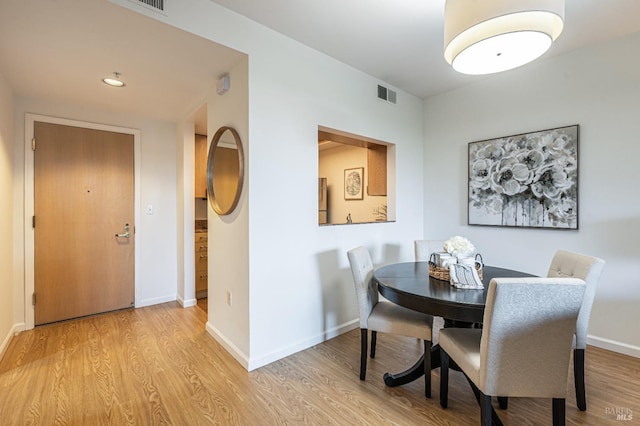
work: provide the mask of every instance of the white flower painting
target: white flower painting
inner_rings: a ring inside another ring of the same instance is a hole
[[[470,143],[469,148],[469,182],[468,221],[470,225],[482,225],[566,229],[578,229],[578,125]]]

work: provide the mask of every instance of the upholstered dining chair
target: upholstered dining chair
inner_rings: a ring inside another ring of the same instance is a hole
[[[547,277],[567,277],[580,278],[586,282],[586,291],[577,320],[574,337],[573,350],[574,381],[576,396],[576,402],[579,410],[586,411],[585,362],[585,353],[588,325],[597,285],[606,262],[599,258],[563,250],[557,250],[551,262]]]
[[[442,240],[414,240],[414,246],[415,262],[425,262],[429,261],[431,253],[443,251],[444,241]],[[435,345],[438,343],[439,330],[444,327],[444,318],[434,315],[432,331],[432,344]]]
[[[442,252],[443,250],[444,240],[415,240],[414,242],[415,262],[425,262],[429,261],[430,254],[434,252]]]
[[[350,264],[358,302],[361,337],[360,380],[365,380],[366,374],[368,343],[368,330],[371,330],[371,346],[370,357],[375,358],[377,332],[391,333],[421,339],[424,343],[425,393],[426,397],[431,398],[431,346],[433,317],[428,315],[405,308],[386,300],[379,300],[377,285],[372,279],[374,269],[371,257],[367,247],[357,247],[347,252]]]
[[[470,382],[480,405],[481,425],[493,424],[491,396],[552,398],[552,414],[554,426],[565,424],[567,382],[573,334],[586,286],[583,280],[575,278],[494,278],[488,288],[482,329],[447,328],[440,331],[441,366],[440,405],[447,409],[449,368],[450,360],[454,361]]]

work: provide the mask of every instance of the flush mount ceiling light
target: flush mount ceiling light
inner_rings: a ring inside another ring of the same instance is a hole
[[[534,60],[546,52],[562,31],[564,15],[564,0],[447,0],[445,7],[444,38],[444,58],[457,72],[474,75],[495,73],[515,68]]]
[[[102,81],[106,84],[115,87],[121,87],[125,86],[125,83],[119,78],[121,74],[117,72],[113,72],[114,76],[113,78],[106,77],[108,78],[103,78]]]

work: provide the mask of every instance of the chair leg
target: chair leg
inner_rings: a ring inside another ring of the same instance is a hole
[[[440,375],[440,403],[441,407],[446,409],[448,405],[448,392],[449,370],[449,356],[444,350],[440,349],[441,368]]]
[[[508,397],[497,397],[500,409],[505,410],[508,408]]]
[[[484,393],[479,390],[479,389],[467,375],[463,373],[471,388],[478,404],[482,411],[482,407],[486,402]],[[488,408],[485,404],[485,411],[487,408],[490,414],[491,419],[483,421],[491,422],[485,424],[493,424],[497,425],[502,426],[502,423],[499,417],[491,405],[491,398],[489,395]]]
[[[553,398],[552,402],[552,406],[553,426],[565,426],[566,418],[566,402],[564,398]]]
[[[425,393],[425,398],[431,398],[431,341],[424,340],[424,359]]]
[[[481,423],[480,421],[481,426],[488,426],[492,425],[492,417],[493,413],[491,401],[491,395],[486,395],[482,392],[480,392],[480,403],[481,419]]]
[[[361,346],[360,369],[360,380],[365,380],[366,375],[367,355],[367,349],[368,343],[367,345],[368,335],[368,329],[361,329]]]
[[[370,356],[371,358],[375,358],[375,354],[377,339],[377,331],[372,331],[371,334],[371,345]]]
[[[586,398],[585,375],[585,349],[574,349],[573,357],[574,371],[574,378],[576,397],[577,406],[580,411],[586,411]]]

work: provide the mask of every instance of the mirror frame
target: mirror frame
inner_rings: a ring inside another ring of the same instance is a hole
[[[214,211],[219,215],[227,215],[233,212],[239,201],[243,189],[244,173],[244,154],[241,140],[237,131],[233,127],[223,126],[218,129],[214,135],[212,141],[208,154],[206,178],[210,204]],[[233,136],[237,147],[239,164],[237,182],[237,186],[235,196],[229,208],[223,209],[217,199],[213,186],[214,172],[213,168],[215,151],[219,144],[222,136],[226,131],[230,131]]]

